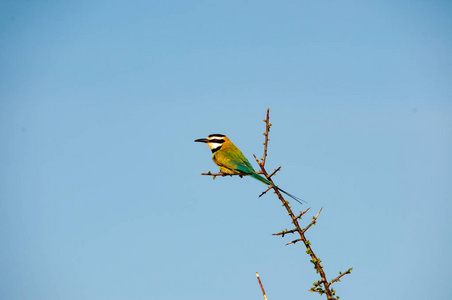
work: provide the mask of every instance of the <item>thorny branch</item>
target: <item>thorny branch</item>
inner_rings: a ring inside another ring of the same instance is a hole
[[[327,280],[325,272],[321,263],[322,261],[315,254],[312,249],[311,244],[305,236],[306,231],[313,225],[315,225],[318,217],[323,208],[322,207],[307,227],[301,228],[298,221],[311,208],[309,208],[297,215],[294,214],[289,204],[289,202],[284,199],[277,187],[275,185],[267,187],[269,188],[258,197],[260,197],[265,194],[270,190],[273,189],[287,211],[295,228],[290,230],[286,229],[278,233],[272,235],[280,235],[283,237],[287,234],[291,234],[298,233],[299,238],[287,243],[286,245],[294,244],[302,241],[306,248],[306,253],[310,256],[316,272],[320,275],[321,279],[313,284],[313,286],[310,290],[310,292],[316,292],[321,295],[326,294],[328,300],[337,300],[339,297],[335,295],[335,291],[332,287],[332,284],[339,281],[345,274],[350,274],[353,268],[349,268],[346,272],[342,273],[334,279],[330,281]],[[272,125],[269,121],[269,109],[267,109],[267,117],[263,120],[266,124],[263,159],[259,160],[255,155],[253,155],[261,170],[256,173],[264,175],[267,179],[273,183],[271,177],[275,175],[281,168],[280,166],[270,174],[266,171],[265,166],[269,137],[268,137],[270,129]],[[216,176],[224,176],[227,174],[219,173],[215,173],[207,172],[200,175],[210,175],[215,179]]]
[[[268,136],[270,128],[273,125],[269,123],[269,107],[267,110],[267,114],[266,119],[262,120],[266,123],[266,132],[264,133],[265,139],[264,146],[264,154],[262,160],[262,166],[264,166],[266,161],[267,153],[267,147],[269,139]]]

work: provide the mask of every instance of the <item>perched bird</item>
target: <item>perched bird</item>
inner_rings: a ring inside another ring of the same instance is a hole
[[[292,198],[301,204],[302,199],[298,198],[275,186],[272,182],[256,173],[252,166],[242,153],[225,135],[219,134],[210,134],[207,138],[197,139],[193,142],[201,142],[206,143],[213,153],[212,159],[219,168],[221,173],[232,175],[249,176],[269,186],[276,187],[278,190]]]

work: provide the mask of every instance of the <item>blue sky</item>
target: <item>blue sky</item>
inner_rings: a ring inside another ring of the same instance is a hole
[[[452,265],[451,212],[452,5],[446,1],[193,1],[5,1],[0,4],[0,177],[0,299],[263,299],[254,272],[259,272],[269,299],[320,299],[308,291],[317,276],[302,245],[284,246],[292,237],[281,238],[270,235],[290,226],[290,221],[274,194],[257,197],[266,187],[251,178],[207,178],[199,173],[218,170],[211,160],[209,148],[192,140],[214,133],[227,134],[257,168],[252,155],[262,156],[265,111],[269,106],[272,126],[267,164],[269,171],[281,165],[283,170],[274,178],[278,185],[309,202],[305,205],[292,204],[295,210],[312,207],[303,225],[323,206],[317,225],[307,233],[315,252],[323,260],[328,279],[353,266],[354,271],[334,287],[342,299],[447,299]]]

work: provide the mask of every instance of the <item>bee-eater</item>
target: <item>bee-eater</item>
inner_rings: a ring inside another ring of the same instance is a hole
[[[225,135],[219,134],[212,134],[207,137],[208,138],[196,139],[195,142],[205,142],[212,152],[212,159],[219,168],[221,173],[229,175],[238,175],[245,176],[247,175],[269,186],[276,187],[278,190],[292,198],[301,204],[300,199],[275,186],[272,182],[256,173],[252,166],[242,153]]]

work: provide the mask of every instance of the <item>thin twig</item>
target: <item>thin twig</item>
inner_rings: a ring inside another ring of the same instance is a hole
[[[274,170],[275,171],[268,176],[271,177],[275,175],[279,170],[280,172],[281,166],[278,167],[278,168]]]
[[[330,285],[334,283],[335,282],[337,282],[341,280],[339,279],[345,275],[350,274],[352,272],[353,268],[349,268],[346,272],[342,273],[340,271],[340,275],[334,279],[330,281]]]
[[[315,217],[313,217],[313,221],[306,227],[302,230],[303,235],[312,225],[314,225],[320,213],[323,209],[323,206],[319,211]]]
[[[262,160],[262,166],[264,166],[266,161],[267,153],[267,147],[269,139],[268,136],[270,128],[272,124],[269,123],[269,108],[267,108],[267,116],[265,120],[262,120],[265,122],[266,126],[266,132],[264,133],[265,139],[264,146],[265,144],[264,150],[264,154]]]
[[[284,230],[280,232],[273,234],[271,235],[279,236],[277,235],[282,235],[282,237],[285,237],[283,236],[290,233],[292,234],[298,231],[296,230],[298,229],[286,230],[288,229]]]
[[[310,208],[307,208],[306,210],[302,212],[300,210],[300,214],[297,216],[296,217],[297,219],[301,219],[301,218],[306,212],[310,210]]]
[[[267,297],[262,284],[259,276],[258,272],[256,272],[256,276],[258,280],[260,286],[263,293],[264,299],[267,300]]]
[[[263,196],[265,194],[270,190],[272,189],[272,186],[269,186],[266,190],[259,195],[259,197]]]
[[[233,176],[225,173],[220,172],[218,173],[212,173],[209,171],[206,173],[201,173],[201,175],[206,175],[213,176],[213,180],[214,179],[218,176],[222,176],[223,177],[228,176],[226,175]]]
[[[224,177],[227,176],[236,176],[243,177],[243,175],[239,174],[228,174],[220,172],[218,173],[213,173],[209,171],[205,173],[201,173],[201,175],[213,176],[213,179],[215,179],[215,177],[220,176]],[[263,174],[262,171],[257,171],[256,174]]]

